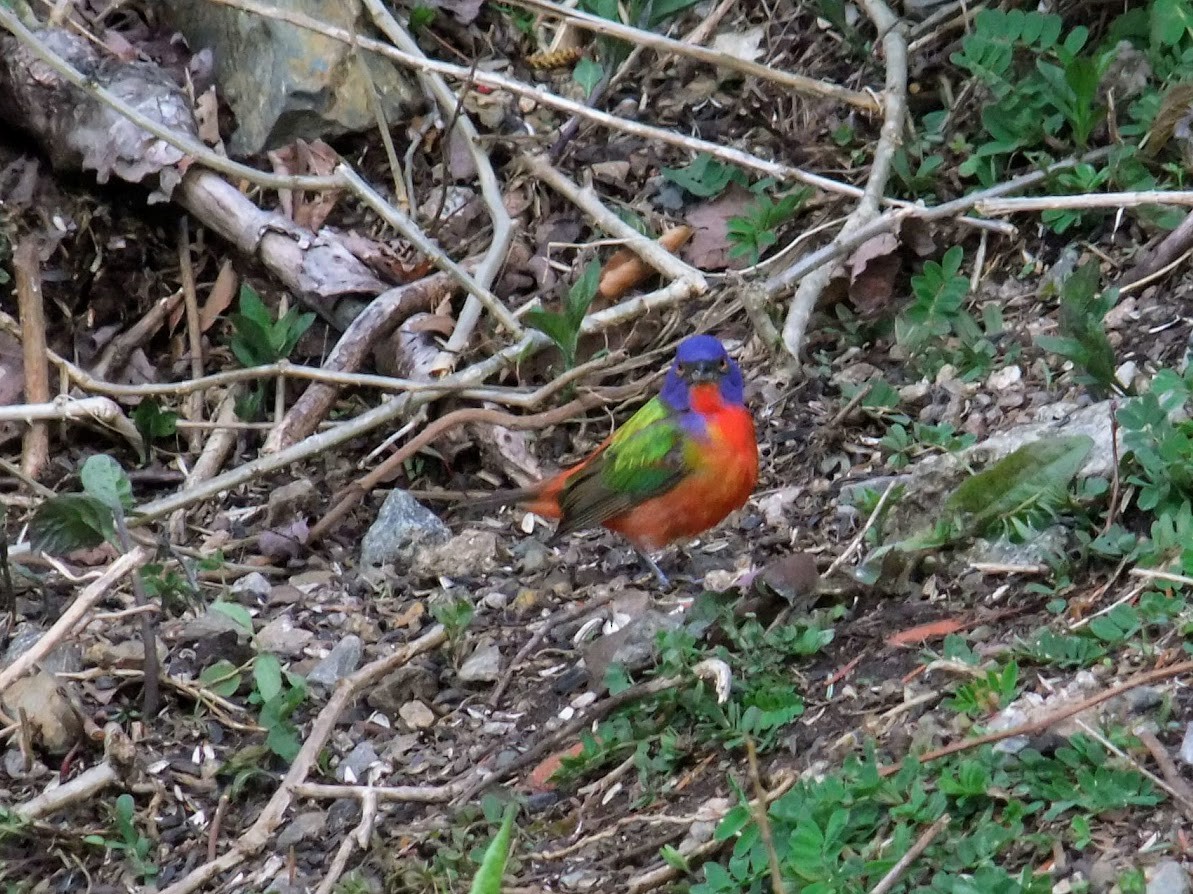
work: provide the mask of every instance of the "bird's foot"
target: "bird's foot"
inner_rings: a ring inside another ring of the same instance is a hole
[[[658,565],[647,553],[639,549],[635,549],[643,563],[652,572],[662,589],[669,590],[672,586],[671,582]]]

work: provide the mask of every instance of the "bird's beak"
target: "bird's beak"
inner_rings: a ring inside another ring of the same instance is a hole
[[[689,380],[691,384],[714,383],[720,380],[722,373],[719,363],[715,361],[696,363],[690,368],[689,375]]]

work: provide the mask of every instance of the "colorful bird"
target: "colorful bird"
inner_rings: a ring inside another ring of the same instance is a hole
[[[709,530],[746,502],[758,479],[758,457],[754,421],[743,401],[744,382],[741,371],[717,338],[698,334],[682,341],[660,392],[582,462],[534,486],[481,499],[480,504],[516,504],[559,523],[552,540],[570,532],[599,525],[625,536],[665,587],[669,582],[647,553]]]

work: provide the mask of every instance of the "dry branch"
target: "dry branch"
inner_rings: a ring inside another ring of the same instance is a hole
[[[25,399],[29,404],[47,403],[51,398],[47,357],[45,320],[38,247],[36,240],[26,235],[17,246],[13,254],[13,269],[21,327],[20,341],[22,349]],[[35,480],[49,460],[50,432],[46,421],[32,422],[25,436],[21,468],[26,476]]]
[[[907,107],[907,62],[906,39],[901,23],[883,0],[861,0],[861,5],[873,23],[881,39],[886,63],[886,84],[883,98],[884,112],[883,122],[863,197],[848,218],[834,241],[844,240],[877,217],[894,156],[901,142]],[[832,277],[834,270],[831,266],[822,266],[811,272],[802,279],[790,303],[782,333],[783,348],[794,358],[799,358],[808,323],[817,301]]]

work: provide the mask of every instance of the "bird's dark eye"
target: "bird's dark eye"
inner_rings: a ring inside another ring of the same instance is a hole
[[[728,368],[728,363],[727,359],[722,358],[719,363],[719,367],[720,371],[725,372]]]

